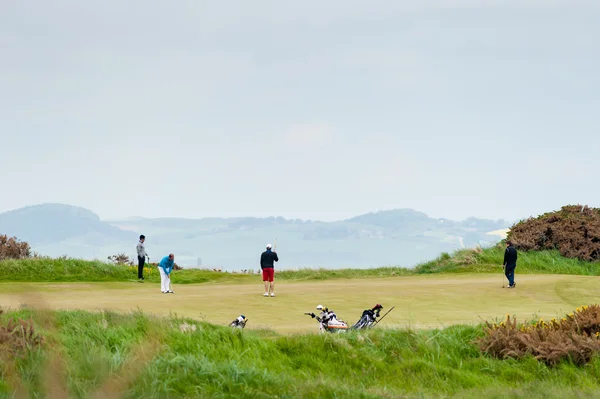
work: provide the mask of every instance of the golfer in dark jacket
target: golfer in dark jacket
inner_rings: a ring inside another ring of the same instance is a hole
[[[515,288],[516,284],[514,280],[514,273],[516,266],[518,256],[517,251],[513,246],[511,241],[507,241],[506,244],[506,250],[505,250],[503,266],[504,268],[506,278],[507,277],[509,284],[508,288]]]
[[[265,289],[264,297],[269,297],[267,296],[275,297],[274,290],[274,262],[279,261],[277,253],[271,250],[271,244],[267,244],[266,251],[262,253],[260,261],[262,272]]]

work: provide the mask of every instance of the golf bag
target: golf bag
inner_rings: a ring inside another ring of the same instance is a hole
[[[377,303],[372,309],[368,309],[363,311],[361,318],[350,328],[355,329],[367,329],[373,326],[379,316],[380,318],[380,312],[383,306]]]
[[[241,315],[239,316],[229,324],[229,327],[241,329],[245,328],[246,324],[248,320],[244,315]]]
[[[330,332],[331,333],[337,333],[346,331],[350,328],[347,323],[342,320],[338,320],[336,315],[334,311],[322,306],[323,305],[318,305],[316,309],[321,311],[318,316],[313,313],[304,313],[315,319],[319,322],[319,329],[320,333]]]

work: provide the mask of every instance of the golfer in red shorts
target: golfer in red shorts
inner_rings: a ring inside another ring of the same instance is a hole
[[[260,261],[265,289],[263,296],[268,297],[268,296],[275,297],[274,290],[274,262],[279,261],[277,253],[271,250],[271,244],[267,244],[266,251],[262,253]]]

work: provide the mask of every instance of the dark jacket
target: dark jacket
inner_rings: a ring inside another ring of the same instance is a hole
[[[277,253],[273,252],[269,249],[267,250],[261,254],[260,265],[261,263],[261,269],[270,268],[274,268],[274,262],[275,262],[279,261]]]
[[[504,261],[503,265],[505,266],[510,265],[516,265],[517,259],[518,258],[517,251],[513,246],[508,246],[505,251],[504,257]]]

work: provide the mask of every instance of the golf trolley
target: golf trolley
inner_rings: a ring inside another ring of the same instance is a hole
[[[376,318],[380,317],[380,312],[383,308],[383,306],[377,303],[372,309],[368,309],[364,310],[362,314],[360,319],[351,327],[354,329],[367,329],[373,327],[377,322]]]
[[[319,304],[316,309],[322,312],[317,316],[313,313],[304,313],[319,321],[319,331],[322,333],[326,332],[335,333],[344,332],[350,330],[357,330],[368,329],[373,327],[390,312],[395,308],[393,307],[383,316],[378,320],[376,319],[380,317],[380,312],[384,307],[377,303],[373,308],[364,310],[359,320],[354,325],[350,326],[343,320],[338,320],[335,312]]]
[[[318,305],[316,309],[320,311],[320,313],[318,316],[313,313],[305,313],[305,315],[308,315],[315,319],[319,322],[319,330],[321,333],[326,332],[342,332],[347,330],[350,328],[347,323],[342,320],[338,320],[336,315],[334,311],[322,306],[323,305]]]
[[[234,329],[244,329],[248,320],[244,315],[241,315],[239,316],[229,324],[229,327],[231,327]]]

